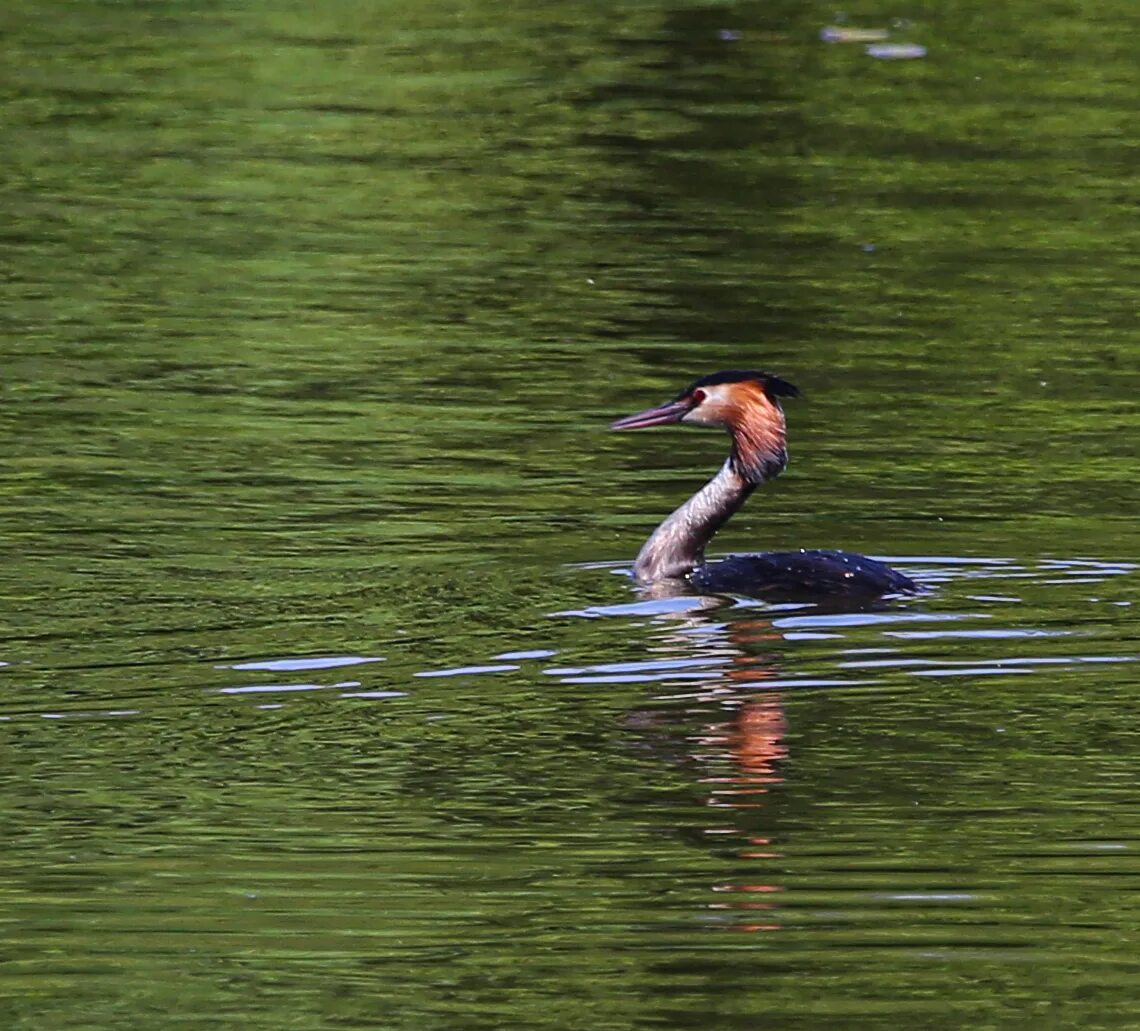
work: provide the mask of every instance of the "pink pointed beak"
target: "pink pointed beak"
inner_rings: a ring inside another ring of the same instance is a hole
[[[640,429],[679,422],[693,407],[692,403],[686,400],[675,400],[619,419],[611,423],[609,429],[616,431]]]

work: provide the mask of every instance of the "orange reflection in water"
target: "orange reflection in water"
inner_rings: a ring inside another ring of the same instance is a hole
[[[779,766],[789,753],[784,740],[788,731],[783,696],[777,691],[753,694],[758,683],[776,675],[773,667],[752,655],[741,653],[725,678],[750,690],[745,697],[733,692],[727,703],[736,709],[733,719],[708,725],[697,739],[703,754],[693,756],[706,765],[728,766],[723,772],[701,778],[701,783],[710,785],[707,804],[722,810],[754,810],[762,808],[773,785],[784,782]],[[782,924],[754,919],[761,912],[774,915],[779,907],[775,900],[755,897],[781,894],[783,887],[772,883],[732,882],[713,885],[715,893],[739,896],[710,904],[711,909],[748,912],[750,920],[729,926],[733,931],[756,932],[780,930]],[[772,848],[770,838],[748,834],[742,827],[732,828],[708,828],[710,834],[738,833],[748,844],[738,853],[741,859],[770,860],[779,858],[782,853]],[[767,622],[752,621],[734,626],[730,634],[735,645],[752,644],[777,638]]]

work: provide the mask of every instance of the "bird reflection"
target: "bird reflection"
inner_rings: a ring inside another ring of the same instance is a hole
[[[756,619],[737,620],[718,625],[707,623],[708,615],[688,613],[676,633],[666,635],[669,645],[683,644],[688,652],[725,659],[716,679],[686,697],[685,717],[700,714],[704,720],[677,741],[676,709],[631,714],[631,722],[654,735],[653,747],[695,769],[705,805],[717,814],[717,822],[702,828],[705,847],[729,840],[739,841],[736,857],[757,862],[756,875],[713,883],[709,888],[717,896],[708,909],[744,918],[724,921],[725,928],[740,932],[779,931],[776,898],[784,889],[771,874],[771,861],[782,857],[769,829],[771,815],[765,813],[773,789],[785,781],[782,766],[789,755],[784,693],[764,686],[777,676],[776,655],[765,647],[781,639],[769,620]]]
[[[776,692],[760,699],[742,702],[733,720],[711,725],[701,741],[702,746],[718,748],[731,759],[735,768],[729,775],[702,777],[701,783],[709,784],[709,805],[730,808],[752,808],[760,806],[771,785],[781,783],[783,779],[777,764],[788,755],[783,739],[787,729],[782,696]]]

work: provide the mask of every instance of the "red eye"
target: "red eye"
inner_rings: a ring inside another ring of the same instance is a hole
[[[692,392],[691,397],[694,406],[700,405],[705,400],[707,395],[703,390],[697,389]]]

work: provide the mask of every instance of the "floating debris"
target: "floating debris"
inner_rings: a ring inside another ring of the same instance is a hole
[[[871,43],[886,40],[889,36],[889,31],[885,29],[872,29],[847,28],[836,26],[827,26],[820,31],[820,40],[827,43]]]
[[[890,60],[900,60],[915,59],[925,57],[927,53],[927,48],[917,44],[878,44],[866,46],[867,55],[877,59]]]

